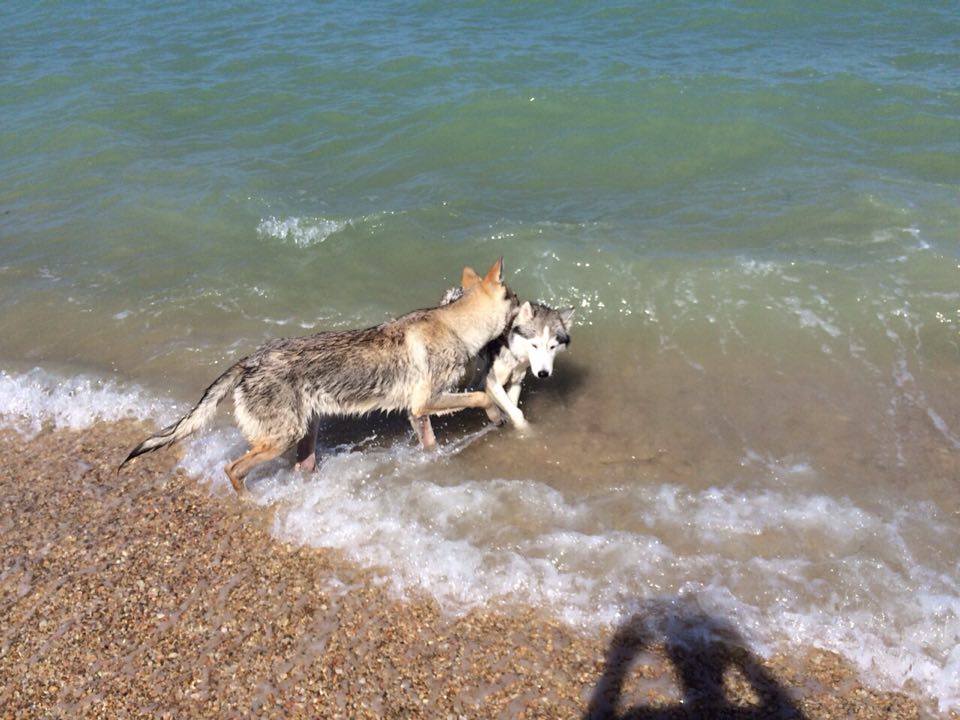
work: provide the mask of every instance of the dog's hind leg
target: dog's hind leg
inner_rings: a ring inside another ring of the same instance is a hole
[[[297,451],[295,469],[300,469],[306,472],[312,472],[316,467],[316,443],[319,430],[320,421],[318,416],[314,415],[310,421],[305,435],[299,442],[297,446]]]
[[[247,473],[257,465],[270,460],[281,454],[285,448],[279,446],[275,443],[269,442],[254,443],[247,453],[225,466],[224,470],[238,494],[242,494],[245,489],[243,480]]]

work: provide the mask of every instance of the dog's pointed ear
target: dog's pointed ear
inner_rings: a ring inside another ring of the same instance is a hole
[[[533,318],[533,310],[530,301],[526,301],[519,306],[519,307],[516,311],[514,322],[519,323],[530,322]]]
[[[503,262],[503,257],[501,256],[490,268],[483,280],[484,283],[489,284],[502,284]]]
[[[463,290],[466,290],[481,282],[481,277],[470,267],[468,266],[463,268],[461,279],[461,286]]]
[[[565,327],[569,327],[570,321],[575,311],[575,307],[565,307],[567,308],[562,308],[559,312],[561,320]]]

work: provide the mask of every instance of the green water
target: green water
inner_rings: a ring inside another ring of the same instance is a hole
[[[445,486],[494,478],[539,483],[588,508],[587,534],[652,532],[638,514],[628,519],[609,498],[631,489],[679,487],[712,508],[712,488],[758,503],[786,476],[762,467],[801,467],[798,496],[783,495],[779,503],[814,508],[822,498],[872,515],[880,524],[845,556],[852,563],[874,561],[891,571],[882,581],[859,573],[810,577],[782,596],[743,580],[737,519],[711,525],[712,551],[732,564],[712,580],[678,559],[670,569],[625,571],[623,594],[677,592],[698,577],[702,592],[729,592],[778,636],[824,637],[826,645],[855,655],[860,631],[878,639],[879,676],[913,683],[946,706],[960,698],[948,655],[960,631],[960,571],[956,564],[960,435],[960,89],[960,14],[955,3],[772,2],[489,4],[334,3],[311,8],[139,5],[6,4],[0,13],[0,368],[16,374],[31,366],[140,384],[157,397],[188,402],[228,363],[268,338],[372,323],[437,301],[466,263],[482,269],[503,254],[510,283],[521,296],[578,308],[572,346],[551,382],[529,386],[524,406],[539,435],[487,434],[459,460],[400,473]],[[758,539],[754,554],[786,562],[773,576],[790,576],[789,561],[822,568],[840,540],[786,519],[779,540]],[[842,612],[859,618],[848,635],[784,619],[834,613],[815,587],[833,582]],[[544,530],[528,514],[480,521],[523,538],[522,558],[544,556],[523,543]],[[713,563],[682,526],[653,533],[679,557]],[[617,563],[603,560],[560,570],[598,583]],[[935,611],[915,611],[911,599],[924,591],[948,600]],[[443,426],[448,440],[482,425],[470,418]],[[370,423],[401,444],[404,429]],[[916,536],[903,537],[900,513],[908,513]],[[467,534],[486,553],[499,540]],[[370,429],[350,426],[341,441]]]

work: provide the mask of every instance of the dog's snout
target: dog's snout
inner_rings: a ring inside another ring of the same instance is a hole
[[[548,377],[550,373],[546,370],[539,370],[537,374],[539,378],[544,378]]]

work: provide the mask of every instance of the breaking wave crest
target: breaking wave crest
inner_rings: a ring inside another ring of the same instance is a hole
[[[325,241],[332,235],[342,230],[349,225],[349,221],[339,221],[327,219],[321,217],[305,218],[292,217],[280,218],[271,216],[261,220],[257,228],[257,232],[260,237],[266,237],[294,243],[299,247],[308,247]]]
[[[47,422],[57,428],[81,429],[99,421],[113,421],[132,418],[150,418],[164,423],[176,418],[176,407],[174,403],[155,398],[138,386],[122,386],[112,381],[84,375],[67,378],[36,368],[28,372],[14,375],[0,370],[0,418],[3,424],[27,435],[37,434]]]

